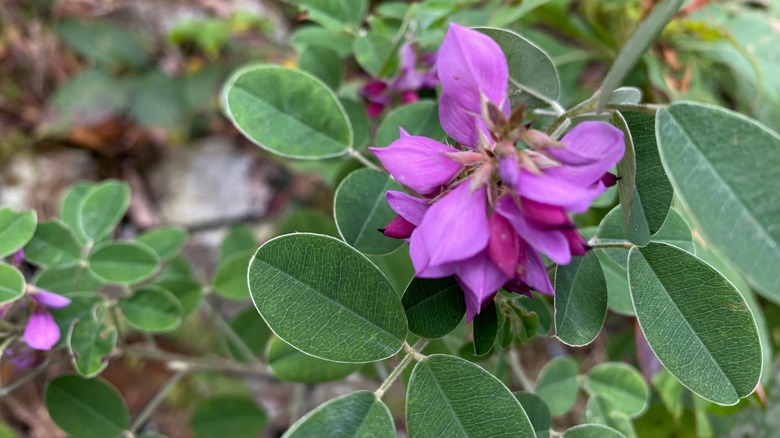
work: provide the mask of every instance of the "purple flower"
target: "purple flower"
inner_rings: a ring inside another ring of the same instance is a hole
[[[48,309],[51,308],[60,308],[68,306],[72,300],[57,294],[39,289],[29,293],[35,303],[33,312],[28,321],[23,336],[23,338],[29,347],[38,350],[49,350],[59,341],[61,334],[59,328]]]
[[[14,255],[12,259],[12,264],[13,266],[18,268],[24,260],[25,256],[25,253],[23,249],[19,249]]]
[[[435,89],[438,84],[436,65],[437,53],[427,53],[419,56],[412,43],[407,43],[400,49],[400,66],[398,76],[388,83],[379,79],[370,80],[361,88],[361,93],[368,102],[367,109],[368,115],[372,118],[376,117],[388,106],[392,104],[394,100],[398,100],[403,104],[410,104],[419,100],[419,91],[425,89]]]
[[[528,294],[533,290],[552,295],[554,291],[542,258],[544,254],[555,263],[568,264],[574,256],[583,256],[590,247],[575,228],[569,214],[585,212],[594,199],[617,180],[607,171],[622,158],[624,147],[623,133],[608,123],[583,121],[558,141],[541,132],[528,129],[522,122],[522,107],[513,113],[507,96],[508,70],[504,54],[493,40],[481,33],[452,24],[439,51],[438,72],[442,87],[439,110],[442,127],[461,147],[452,147],[424,137],[410,136],[402,131],[400,138],[386,148],[370,148],[390,173],[402,184],[424,196],[419,198],[397,192],[387,192],[388,203],[398,215],[383,231],[388,236],[409,240],[411,257],[417,277],[432,278],[454,275],[464,292],[467,305],[467,320],[471,321],[502,287],[510,291]]]

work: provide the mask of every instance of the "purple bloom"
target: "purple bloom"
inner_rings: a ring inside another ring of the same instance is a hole
[[[541,254],[560,264],[568,264],[574,256],[584,255],[589,247],[575,227],[569,215],[586,211],[594,199],[617,180],[607,171],[622,158],[624,146],[623,132],[603,122],[583,122],[573,128],[559,141],[522,125],[521,108],[512,114],[507,95],[508,70],[504,54],[493,40],[481,33],[452,24],[439,51],[438,71],[442,87],[439,110],[442,127],[462,148],[455,148],[424,137],[410,136],[402,131],[400,138],[386,148],[371,148],[390,174],[402,184],[425,197],[419,198],[397,192],[387,192],[388,203],[398,215],[383,231],[388,236],[410,240],[410,257],[417,277],[432,278],[454,275],[464,292],[467,305],[467,320],[471,321],[502,287],[510,291],[528,294],[533,290],[552,295],[554,291]]]
[[[12,264],[13,266],[18,268],[21,264],[23,261],[25,257],[25,253],[23,249],[19,249],[14,255],[12,259]]]
[[[22,337],[29,347],[38,350],[49,350],[59,341],[61,334],[58,326],[49,312],[47,308],[60,308],[65,307],[70,304],[71,300],[67,298],[57,294],[43,290],[37,290],[29,294],[36,304],[32,314],[29,319]]]
[[[419,100],[419,91],[425,89],[435,89],[438,84],[436,65],[437,53],[427,53],[419,56],[412,43],[407,43],[400,49],[400,67],[398,75],[394,80],[387,82],[377,79],[370,80],[361,88],[361,93],[368,102],[367,109],[369,117],[375,118],[388,106],[392,104],[394,100],[398,100],[403,104],[410,104]]]

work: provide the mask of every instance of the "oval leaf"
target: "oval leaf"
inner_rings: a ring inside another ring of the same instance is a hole
[[[32,239],[25,245],[25,259],[42,267],[69,267],[78,263],[81,257],[81,246],[76,235],[65,225],[58,221],[46,221],[39,224]]]
[[[24,293],[26,284],[23,274],[14,266],[0,262],[0,305],[18,300]]]
[[[432,437],[474,437],[492,438],[502,436],[515,438],[524,437],[534,438],[534,429],[521,405],[509,390],[495,377],[480,367],[465,360],[454,356],[435,354],[420,362],[415,366],[408,385],[406,413],[408,434],[411,438]]]
[[[762,354],[755,322],[743,298],[725,277],[692,254],[665,243],[651,243],[645,248],[634,247],[629,253],[628,272],[631,295],[640,327],[651,348],[667,370],[691,390],[704,398],[720,404],[733,405],[753,391],[760,376]]]
[[[261,433],[267,423],[265,411],[253,400],[247,397],[234,395],[223,395],[210,398],[200,403],[196,408],[189,423],[197,438],[229,437],[234,438],[255,438]]]
[[[309,355],[338,362],[370,362],[390,357],[400,350],[407,334],[407,324],[400,300],[383,274],[365,257],[337,239],[321,235],[302,233],[286,235],[270,240],[258,249],[249,267],[249,288],[255,306],[270,328],[284,341]]]
[[[642,375],[634,368],[624,363],[608,362],[599,365],[588,371],[584,384],[585,388],[591,393],[603,397],[611,403],[615,409],[631,417],[636,417],[643,413],[648,406],[650,394],[649,389]]]
[[[409,135],[422,136],[437,140],[443,139],[446,135],[441,127],[438,112],[438,104],[430,100],[421,100],[421,101],[399,107],[388,114],[383,120],[378,129],[375,142],[378,147],[385,147],[390,145],[394,141],[400,138],[400,133],[399,128],[403,128]]]
[[[249,251],[236,254],[225,260],[219,265],[213,281],[214,292],[226,298],[237,300],[244,300],[249,299],[249,291],[247,283],[247,274],[249,265],[254,251]]]
[[[602,327],[606,316],[608,294],[606,282],[597,255],[592,251],[581,257],[574,257],[569,265],[558,265],[556,269],[555,282],[556,295],[554,299],[556,336],[567,345],[578,346],[586,345],[595,339]]]
[[[767,298],[780,304],[780,271],[776,268],[780,262],[780,228],[776,225],[780,212],[780,192],[777,188],[780,181],[780,136],[752,120],[724,109],[691,103],[677,103],[657,112],[656,127],[663,164],[680,199],[708,242],[718,248],[741,273]]]
[[[129,205],[130,199],[130,190],[127,184],[113,180],[108,180],[89,189],[84,195],[79,205],[76,219],[79,226],[75,231],[88,240],[97,241],[110,234],[124,215]]]
[[[571,409],[576,401],[577,395],[579,388],[577,363],[569,357],[565,356],[561,356],[553,359],[542,369],[537,380],[535,392],[548,406],[552,415],[555,416],[563,415]]]
[[[466,310],[464,294],[454,277],[435,279],[415,278],[411,280],[402,297],[402,302],[409,324],[409,330],[416,335],[429,339],[440,338],[451,332],[460,323]]]
[[[362,364],[341,363],[322,360],[301,352],[278,338],[274,337],[270,341],[266,356],[267,362],[273,374],[282,380],[287,381],[312,384],[341,379],[360,368]]]
[[[365,35],[360,36],[353,41],[352,47],[355,59],[361,67],[373,77],[389,77],[393,75],[397,69],[399,64],[399,58],[396,45],[392,39],[380,34],[370,33]]]
[[[148,231],[137,237],[136,241],[144,244],[153,250],[162,261],[167,261],[179,254],[186,243],[187,237],[187,233],[184,228],[177,226],[169,226]]]
[[[75,438],[108,438],[120,436],[129,425],[129,414],[128,409],[120,394],[113,386],[99,378],[86,380],[76,375],[61,376],[50,382],[45,391],[45,399],[46,407],[51,418],[61,429]]]
[[[79,212],[81,204],[86,195],[94,185],[89,183],[79,182],[67,189],[60,203],[60,217],[64,224],[70,228],[83,243],[86,243],[86,238],[82,236],[81,227],[79,219]]]
[[[117,332],[115,327],[110,327],[98,321],[88,320],[82,320],[77,322],[72,326],[68,335],[67,344],[76,370],[85,377],[89,378],[100,374],[108,365],[107,357],[113,350],[116,345]]]
[[[224,100],[226,113],[236,127],[248,138],[260,147],[282,156],[293,158],[327,158],[345,154],[353,141],[353,133],[346,112],[332,91],[319,80],[307,73],[270,65],[258,65],[241,69],[230,78],[224,90]]]
[[[99,278],[109,283],[126,284],[137,283],[149,277],[158,271],[160,267],[160,261],[156,254],[145,245],[134,242],[118,242],[102,245],[88,258],[89,270]]]
[[[562,438],[625,438],[625,435],[618,431],[610,427],[597,424],[583,424],[571,428],[565,431]]]
[[[73,267],[61,268],[49,268],[38,272],[34,279],[34,284],[40,288],[61,294],[68,295],[79,292],[90,292],[94,293],[104,282],[91,273],[88,268],[78,265]]]
[[[552,420],[550,410],[544,401],[538,395],[528,392],[515,392],[514,395],[521,404],[533,426],[537,438],[548,438],[550,435],[550,429],[552,426]]]
[[[183,311],[182,306],[179,302],[170,292],[155,286],[149,286],[133,293],[133,295],[127,298],[120,299],[117,304],[119,308],[124,314],[131,326],[142,331],[154,333],[167,332],[173,330],[181,324],[183,317]]]
[[[303,438],[323,436],[334,436],[337,431],[339,437],[348,438],[394,438],[397,434],[388,408],[370,391],[358,391],[331,400],[315,409],[299,420],[284,434],[282,438]]]
[[[491,300],[489,304],[477,314],[473,321],[473,336],[474,354],[477,356],[484,356],[491,350],[496,340],[499,326],[498,319],[498,311],[494,301]]]
[[[385,198],[385,193],[389,190],[403,191],[403,187],[388,174],[369,169],[360,169],[349,174],[341,183],[335,193],[334,206],[334,215],[339,232],[345,242],[364,254],[386,254],[392,252],[403,244],[403,240],[388,237],[378,230],[384,227],[397,215],[389,206]]]
[[[22,213],[13,211],[10,207],[5,207],[0,210],[0,258],[4,257],[15,252],[24,246],[33,236],[36,230],[37,218],[35,211],[30,211]]]

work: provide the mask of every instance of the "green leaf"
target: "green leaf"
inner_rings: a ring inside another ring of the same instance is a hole
[[[302,209],[294,212],[280,225],[277,234],[281,235],[302,232],[321,234],[335,237],[339,237],[338,231],[332,217],[318,210],[306,209]]]
[[[244,225],[236,225],[231,228],[221,241],[219,249],[218,265],[222,265],[229,259],[236,255],[250,251],[255,251],[258,246],[257,240],[252,230],[248,227]]]
[[[615,89],[612,93],[609,100],[608,104],[639,104],[642,99],[642,93],[641,89],[634,87],[629,86],[626,86]]]
[[[86,293],[82,292],[67,295],[71,299],[71,303],[67,306],[59,309],[49,309],[62,334],[67,334],[74,323],[80,320],[92,320],[93,318],[95,307],[105,302],[105,299],[92,293]],[[67,346],[67,336],[62,336],[55,347]]]
[[[580,424],[582,425],[575,426],[565,431],[562,438],[625,438],[625,435],[618,431],[610,427],[597,424]]]
[[[362,68],[373,77],[382,78],[386,78],[392,76],[399,66],[399,59],[397,45],[393,40],[383,35],[375,33],[368,33],[368,34],[360,36],[353,41],[352,48],[355,59]]]
[[[639,324],[650,346],[665,368],[687,387],[704,398],[719,404],[732,405],[752,392],[758,381],[761,368],[761,351],[755,322],[744,300],[736,289],[717,271],[691,254],[665,243],[652,243],[643,248],[634,247],[629,253],[628,271],[631,294]]]
[[[176,256],[180,253],[186,242],[187,238],[187,233],[184,228],[177,226],[168,226],[145,232],[137,237],[136,241],[144,244],[153,250],[162,261],[167,261]]]
[[[268,325],[281,339],[307,354],[323,359],[341,362],[368,362],[388,358],[400,350],[407,334],[407,324],[400,300],[383,274],[365,257],[337,239],[315,234],[302,233],[286,235],[270,240],[260,247],[252,260],[249,270],[249,287],[254,304]]]
[[[605,398],[599,395],[594,395],[587,402],[585,413],[585,421],[589,423],[601,424],[617,430],[627,437],[632,438],[636,438],[637,434],[631,419],[625,414],[619,410],[610,402]]]
[[[4,257],[15,252],[24,246],[34,235],[37,223],[37,216],[34,210],[22,213],[17,213],[8,207],[0,208],[0,258]]]
[[[607,286],[608,296],[607,305],[610,310],[618,314],[626,316],[634,316],[634,310],[631,301],[626,270],[613,261],[605,254],[603,250],[598,249],[593,252],[595,252],[601,264]],[[626,261],[627,259],[627,250],[626,252]]]
[[[652,383],[665,407],[674,418],[678,421],[682,416],[684,407],[683,394],[684,388],[681,383],[666,370],[663,368],[652,377]]]
[[[623,226],[626,238],[641,245],[645,245],[650,239],[650,231],[646,220],[643,214],[642,207],[637,193],[636,180],[637,167],[635,149],[630,129],[623,115],[615,110],[612,115],[614,125],[623,131],[625,143],[625,152],[622,158],[617,164],[617,176],[621,179],[617,186],[623,218]],[[633,204],[636,197],[637,203]]]
[[[724,109],[691,103],[679,103],[660,110],[657,115],[656,127],[663,164],[680,199],[706,241],[715,246],[760,293],[776,303],[780,303],[780,271],[776,267],[780,261],[780,230],[777,226],[777,219],[780,212],[780,193],[777,189],[780,178],[780,136],[752,120]]]
[[[493,28],[475,28],[480,32],[487,35],[497,42],[506,56],[509,69],[509,97],[513,107],[524,105],[531,107],[550,106],[544,102],[557,101],[560,95],[560,83],[558,73],[551,59],[543,50],[533,43],[512,31]]]
[[[446,335],[456,328],[463,318],[466,308],[464,294],[453,276],[436,279],[413,278],[406,288],[401,300],[409,325],[409,330],[416,335],[428,339],[436,339]]]
[[[422,100],[417,102],[397,108],[385,116],[377,131],[375,143],[379,147],[385,147],[390,145],[394,141],[400,138],[400,133],[399,128],[404,129],[409,135],[422,136],[438,140],[442,139],[446,136],[440,124],[438,112],[438,106],[436,102],[431,100]]]
[[[496,340],[498,328],[498,311],[494,301],[492,301],[476,315],[473,321],[473,336],[474,354],[477,356],[483,356],[491,350]]]
[[[346,112],[353,130],[354,136],[352,147],[356,150],[361,150],[368,144],[370,129],[370,122],[367,113],[366,108],[362,105],[350,99],[341,98],[340,101]]]
[[[223,395],[210,398],[199,403],[190,419],[189,424],[197,438],[210,438],[223,436],[233,438],[256,438],[263,430],[267,422],[267,416],[264,410],[252,399],[244,396],[232,395]]]
[[[339,58],[345,58],[351,54],[351,44],[354,37],[348,33],[343,28],[335,30],[330,30],[314,25],[303,25],[296,28],[291,37],[292,42],[299,51],[311,46],[324,47],[332,50],[338,54]]]
[[[80,204],[77,215],[78,227],[76,232],[86,239],[94,241],[98,241],[112,232],[124,215],[129,205],[130,199],[130,190],[127,184],[114,180],[108,180],[91,188],[84,196]]]
[[[550,411],[545,402],[538,396],[529,392],[515,392],[514,395],[520,403],[533,426],[537,438],[548,438],[550,435],[550,429],[552,426],[552,420]]]
[[[610,98],[613,91],[618,88],[647,50],[673,17],[682,4],[684,0],[661,0],[652,10],[631,36],[621,50],[607,74],[601,87],[601,96],[599,101],[598,112],[602,112]]]
[[[160,261],[156,254],[144,244],[133,242],[117,242],[100,245],[90,256],[88,260],[89,269],[96,277],[109,283],[128,284],[140,282],[156,273],[160,267]]]
[[[72,20],[68,20],[59,24],[56,29],[57,35],[64,44],[81,56],[98,64],[104,64],[108,67],[126,66],[139,67],[148,62],[149,57],[139,36],[131,30],[108,21],[99,20],[87,22]]]
[[[360,368],[362,364],[332,362],[316,358],[303,353],[276,337],[270,339],[266,356],[267,363],[275,376],[282,380],[293,382],[312,384],[342,379]]]
[[[128,409],[119,392],[107,382],[98,378],[89,380],[73,375],[66,375],[58,377],[49,383],[45,392],[45,402],[49,415],[58,427],[75,438],[110,438],[120,436],[129,425],[130,419]]]
[[[230,327],[241,339],[244,343],[255,356],[260,356],[264,349],[269,339],[271,332],[268,326],[267,326],[254,307],[249,307],[234,317],[230,322]],[[235,358],[241,358],[240,352],[235,347],[231,345],[231,350]]]
[[[65,225],[59,220],[41,222],[38,226],[33,237],[24,248],[25,252],[25,259],[40,266],[47,267],[69,267],[78,263],[81,257],[81,246],[75,234]]]
[[[632,208],[641,214],[651,235],[657,233],[664,223],[670,209],[674,192],[661,162],[655,134],[655,118],[651,115],[634,112],[626,112],[622,114],[629,130],[634,149],[636,165],[635,183],[636,189],[632,203]],[[621,186],[625,183],[621,180],[617,185]]]
[[[12,302],[17,300],[24,294],[26,284],[24,276],[18,269],[11,265],[0,262],[0,305]]]
[[[282,438],[303,438],[323,436],[337,436],[341,438],[392,438],[396,436],[396,432],[392,417],[388,409],[371,391],[359,391],[335,398],[323,404],[300,419],[284,434]]]
[[[117,305],[126,317],[129,324],[135,329],[152,333],[162,333],[172,331],[182,323],[183,317],[183,311],[182,306],[176,298],[169,292],[156,286],[148,286],[135,292],[129,297],[118,300]]]
[[[397,293],[402,295],[407,286],[414,276],[414,268],[410,258],[407,245],[403,245],[402,247],[392,253],[381,256],[367,256],[383,273],[387,278]]]
[[[345,242],[364,254],[387,254],[397,249],[403,244],[403,240],[388,237],[377,230],[383,228],[397,215],[389,206],[384,194],[389,190],[403,191],[403,187],[388,174],[370,169],[360,169],[353,172],[342,181],[335,193],[334,206],[334,215],[339,232]]]
[[[181,304],[183,311],[183,318],[185,319],[198,309],[204,295],[203,288],[198,282],[190,278],[184,277],[176,277],[161,278],[157,278],[153,285],[169,291]]]
[[[567,356],[559,356],[547,363],[540,373],[537,380],[535,392],[548,406],[552,415],[557,416],[563,415],[571,409],[576,401],[577,395],[579,389],[578,374],[578,365],[574,360]]]
[[[73,293],[84,292],[94,293],[104,282],[93,275],[88,268],[80,266],[74,266],[65,268],[49,268],[38,272],[34,279],[34,284],[40,288],[65,295],[69,295]]]
[[[608,362],[600,364],[588,371],[584,384],[585,388],[592,394],[602,396],[612,404],[614,408],[632,418],[641,415],[648,406],[650,395],[649,389],[642,375],[635,369],[627,364],[614,362]]]
[[[328,86],[334,90],[338,89],[342,79],[343,71],[342,63],[337,53],[330,49],[316,46],[310,46],[303,50],[299,56],[299,65],[301,69],[315,76],[320,79]]]
[[[125,112],[129,104],[132,90],[130,81],[126,79],[112,76],[93,68],[87,68],[74,75],[57,89],[53,96],[47,99],[46,118],[39,128],[42,133],[65,135],[71,127],[93,125],[103,123],[120,116]]]
[[[290,158],[306,158],[310,159],[334,157],[346,154],[353,141],[353,132],[345,110],[332,91],[319,80],[307,73],[270,65],[255,65],[238,70],[228,81],[223,93],[226,114],[240,131],[255,144],[275,154]]]
[[[81,320],[72,325],[67,337],[67,343],[74,366],[79,373],[85,377],[89,378],[99,375],[108,365],[108,356],[116,346],[117,332],[116,327],[110,327],[98,321],[90,320]]]
[[[346,26],[350,26],[355,27],[360,25],[367,9],[367,4],[366,0],[292,0],[292,3],[298,6],[307,13],[307,19],[316,22],[329,29],[336,30],[342,30]]]
[[[560,265],[556,266],[555,283],[556,296],[554,301],[556,336],[567,345],[580,346],[586,345],[593,341],[601,330],[606,316],[608,295],[606,282],[597,255],[589,251],[584,257],[573,257],[569,265]]]
[[[86,239],[81,234],[81,228],[79,220],[79,213],[81,204],[86,195],[94,185],[89,183],[79,182],[69,188],[64,194],[60,204],[60,217],[63,223],[68,226],[81,241],[82,243],[86,243]]]
[[[408,385],[406,410],[407,428],[410,437],[420,438],[425,437],[480,437],[491,438],[499,436],[516,437],[534,437],[534,429],[521,405],[508,389],[497,378],[478,366],[460,358],[447,355],[435,354],[429,356],[415,366]]]
[[[216,293],[226,298],[237,300],[245,300],[250,298],[249,289],[247,283],[247,272],[254,251],[246,251],[241,253],[235,254],[219,265],[213,281],[213,288]]]

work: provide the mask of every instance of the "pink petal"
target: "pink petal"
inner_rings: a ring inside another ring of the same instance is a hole
[[[384,228],[378,231],[382,232],[385,236],[397,239],[407,239],[411,237],[412,232],[416,229],[415,225],[405,220],[402,216],[398,215]]]
[[[507,156],[499,159],[499,175],[504,184],[506,184],[512,187],[516,187],[519,181],[520,175],[520,169],[518,165],[516,157]]]
[[[392,176],[402,184],[419,193],[429,193],[447,183],[462,169],[461,165],[446,157],[442,152],[456,152],[453,148],[431,139],[419,136],[405,136],[396,140],[386,148],[369,148],[377,157]]]
[[[68,306],[71,302],[70,299],[54,293],[39,289],[35,292],[30,294],[32,298],[41,304],[49,308],[60,308]]]
[[[526,218],[542,228],[551,229],[558,229],[571,226],[572,222],[562,207],[554,206],[542,203],[526,198],[521,198],[520,205],[522,212]]]
[[[417,198],[402,192],[390,190],[385,193],[386,199],[390,208],[409,222],[418,227],[429,207],[426,199]]]
[[[496,264],[491,261],[484,251],[467,260],[460,262],[456,271],[456,276],[461,287],[464,291],[467,307],[467,322],[471,322],[475,316],[494,297],[497,292],[510,278],[506,276]]]
[[[601,184],[585,186],[565,179],[550,172],[564,167],[545,169],[543,174],[539,175],[524,169],[520,171],[520,181],[515,187],[519,194],[525,198],[542,203],[562,207],[570,212],[581,213],[587,210],[591,204],[606,188]]]
[[[457,142],[468,147],[476,147],[478,140],[478,129],[484,125],[478,116],[465,110],[448,94],[444,92],[440,95],[439,106],[439,116],[441,125],[444,131]]]
[[[590,247],[585,240],[574,227],[566,229],[562,230],[562,231],[568,242],[572,255],[580,256],[584,256],[590,248]]]
[[[489,37],[479,32],[452,23],[439,50],[437,68],[443,91],[449,94],[460,106],[469,111],[481,114],[481,95],[485,95],[490,101],[496,104],[501,104],[506,98],[508,82],[508,68],[505,56],[498,44]]]
[[[524,249],[525,253],[525,260],[524,271],[521,276],[521,280],[535,290],[548,295],[555,295],[554,289],[552,285],[541,255],[536,250],[531,247],[526,245]]]
[[[383,110],[385,106],[385,104],[373,102],[369,102],[366,108],[367,113],[370,118],[376,118]]]
[[[507,220],[498,214],[494,214],[489,218],[490,236],[487,251],[489,258],[495,263],[505,276],[512,278],[516,276],[519,254],[520,238]]]
[[[372,101],[376,98],[384,95],[388,88],[388,84],[382,81],[378,80],[373,80],[366,83],[361,90],[361,92],[368,100]]]
[[[560,230],[548,230],[542,229],[526,219],[514,201],[511,197],[504,197],[497,202],[496,211],[506,218],[514,228],[517,233],[532,247],[538,251],[543,253],[556,263],[563,264],[568,264],[571,260],[571,253],[569,248],[568,241],[564,235]]]
[[[431,206],[425,215],[417,231],[421,237],[427,252],[430,256],[430,264],[434,266],[466,259],[475,255],[481,251],[487,246],[490,233],[486,211],[487,190],[484,186],[471,191],[471,180],[466,180]]]
[[[31,316],[28,322],[23,335],[24,340],[31,348],[39,350],[49,350],[57,343],[60,338],[60,330],[50,313],[43,311],[35,311]]]
[[[436,266],[430,265],[430,257],[421,236],[418,232],[419,228],[413,232],[409,241],[410,243],[409,250],[412,263],[415,269],[415,276],[422,278],[438,278],[447,277],[453,275],[457,266],[457,262],[447,263]]]
[[[579,124],[572,129],[560,141],[567,147],[556,150],[559,155],[569,152],[579,157],[585,156],[593,159],[592,163],[578,166],[568,165],[547,169],[546,173],[552,176],[559,177],[580,185],[590,185],[600,180],[623,156],[625,149],[625,144],[623,132],[617,128],[607,123],[596,121],[587,121]]]

